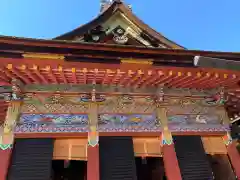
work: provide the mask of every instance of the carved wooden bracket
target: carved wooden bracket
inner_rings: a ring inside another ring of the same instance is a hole
[[[89,102],[88,115],[89,121],[89,125],[88,140],[88,144],[93,147],[97,145],[99,140],[97,128],[98,122],[98,105],[95,101],[95,96],[92,97],[92,102]]]
[[[21,87],[22,89],[22,85],[21,81],[17,80],[18,79],[13,79],[11,83],[12,83],[12,97],[9,103],[9,104],[5,120],[2,127],[0,127],[0,147],[7,147],[5,146],[11,147],[12,143],[13,145],[14,137],[14,130],[17,123],[18,118],[19,119],[21,104],[22,106],[22,92]]]
[[[1,128],[0,140],[0,144],[5,145],[9,144],[13,144],[14,138],[14,131],[18,118],[19,120],[20,109],[22,102],[20,101],[11,101],[8,108],[6,118],[4,123],[2,127]]]

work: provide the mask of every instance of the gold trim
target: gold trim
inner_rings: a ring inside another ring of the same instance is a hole
[[[139,64],[150,65],[154,64],[153,63],[151,59],[147,60],[141,59],[123,59],[122,58],[121,63]]]
[[[65,56],[57,54],[53,54],[37,53],[26,53],[21,55],[25,58],[32,58],[36,59],[34,58],[45,59],[51,59],[60,60],[64,60],[65,58]]]

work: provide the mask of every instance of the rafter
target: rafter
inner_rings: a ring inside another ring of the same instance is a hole
[[[46,70],[48,74],[49,74],[51,79],[52,79],[55,84],[58,84],[58,82],[55,75],[53,73],[51,66],[47,66],[43,69]]]
[[[10,77],[5,75],[6,74],[3,69],[0,69],[0,79],[1,79],[5,82],[10,83],[11,79]]]
[[[64,83],[67,84],[68,82],[65,76],[64,71],[62,66],[59,66],[58,69],[59,72],[61,77],[62,78]]]
[[[15,76],[11,71],[8,70],[12,68],[12,64],[8,64],[7,67],[4,67],[3,71],[6,75],[6,76],[10,78],[11,80],[16,78],[16,74]]]
[[[102,84],[107,84],[107,83],[111,77],[112,76],[114,75],[111,75],[115,73],[115,72],[109,69],[108,68],[105,72],[102,82]]]
[[[173,81],[170,85],[169,83],[169,87],[176,87],[177,85],[189,80],[192,78],[192,73],[191,72],[187,72],[185,76],[183,76],[177,80]]]
[[[182,88],[190,86],[193,82],[198,81],[200,81],[202,76],[203,75],[199,72],[197,72],[196,76],[191,79],[188,80],[182,83],[179,83],[175,86],[178,88]]]
[[[148,70],[147,73],[144,73],[143,77],[136,82],[135,84],[135,88],[136,88],[140,87],[142,83],[146,82],[152,78],[153,71],[152,70]]]
[[[76,68],[72,68],[71,70],[72,74],[72,79],[74,84],[77,84],[78,83],[76,73]]]
[[[134,75],[134,71],[130,70],[129,70],[124,74],[126,75],[122,76],[119,82],[120,85],[125,86],[126,84],[130,79],[131,78],[132,78],[133,73]]]
[[[137,72],[136,72],[134,77],[127,83],[127,86],[136,86],[137,80],[142,78],[142,77],[144,74],[145,73],[141,70],[137,70]]]
[[[110,84],[115,84],[117,80],[117,79],[121,79],[121,78],[124,73],[125,72],[123,72],[119,69],[117,69],[116,74],[113,76],[111,82],[110,80]]]
[[[42,80],[44,84],[49,84],[48,80],[41,74],[37,65],[33,65],[33,67],[32,68],[36,75]]]
[[[83,76],[83,83],[86,84],[87,84],[87,75],[88,71],[87,68],[85,68],[82,70]]]
[[[31,73],[26,65],[23,65],[19,67],[20,70],[25,72],[28,76],[28,78],[34,79],[33,80],[34,82],[38,84],[40,84],[40,81]]]
[[[175,77],[172,71],[169,71],[168,74],[163,72],[162,76],[159,76],[159,79],[156,79],[154,83],[153,81],[151,84],[156,85],[160,84],[164,84],[164,86],[166,82],[167,83],[171,81],[171,80],[175,78]]]
[[[164,76],[164,73],[163,72],[159,70],[160,71],[157,71],[153,72],[155,73],[151,72],[151,78],[148,80],[147,80],[141,84],[140,85],[139,87],[147,87],[145,86],[149,85],[154,82],[160,77]]]
[[[169,71],[168,76],[159,80],[155,83],[156,85],[159,84],[163,84],[167,86],[169,86],[170,83],[174,82],[174,81],[179,79],[179,77],[183,75],[182,74],[181,72],[177,72],[177,74],[174,74],[173,71]]]
[[[158,86],[159,84],[163,84],[168,87],[181,88],[206,88],[204,89],[222,87],[233,88],[237,87],[237,84],[240,79],[238,75],[219,71],[213,71],[196,72],[196,70],[188,71],[184,72],[184,69],[165,68],[151,69],[136,69],[134,66],[132,70],[129,68],[125,70],[125,68],[118,69],[110,68],[104,68],[98,69],[93,67],[91,68],[87,68],[65,67],[59,65],[56,69],[51,68],[54,66],[41,67],[40,70],[37,65],[30,66],[32,65],[24,64],[15,66],[14,64],[8,64],[7,68],[3,69],[0,69],[0,74],[5,73],[0,79],[8,83],[12,79],[21,79],[24,83],[31,84],[63,84],[61,83],[68,84],[82,84],[95,83],[104,85],[108,85],[113,84],[128,87],[132,87],[139,88],[151,86]]]

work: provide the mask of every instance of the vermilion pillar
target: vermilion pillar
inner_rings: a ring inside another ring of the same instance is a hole
[[[238,177],[238,180],[240,180],[240,155],[236,147],[236,143],[234,140],[233,142],[228,145],[227,144],[227,149],[229,157],[230,160],[233,168],[237,177]]]
[[[157,106],[157,116],[158,120],[160,120],[163,130],[161,135],[163,148],[163,157],[165,173],[167,177],[168,180],[182,180],[180,171],[177,158],[173,141],[171,132],[168,128],[168,124],[167,109],[159,106]]]
[[[99,170],[100,172],[99,165],[99,145],[97,145],[93,147],[89,145],[88,146],[88,150],[87,155],[88,153],[87,169],[87,180],[98,180],[100,179],[100,175]]]
[[[165,172],[166,175],[168,180],[182,180],[181,173],[180,171],[178,162],[174,146],[174,144],[166,145],[168,144],[164,145],[163,146],[163,157]]]
[[[11,155],[12,150],[9,148],[5,150],[0,149],[0,180],[6,180],[7,178],[8,169],[10,161]]]

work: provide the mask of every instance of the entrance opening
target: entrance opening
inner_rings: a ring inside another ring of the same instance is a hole
[[[228,155],[224,154],[215,154],[213,155],[207,154],[208,158],[209,161],[211,166],[214,178],[214,180],[236,180],[236,178],[232,169],[231,164],[229,160]]]
[[[159,157],[149,157],[143,158],[139,157],[135,157],[136,166],[137,174],[137,180],[147,180],[145,179],[152,180],[167,180],[166,175],[165,177],[164,167],[163,158]]]
[[[52,163],[52,167],[51,180],[77,180],[75,179],[82,180],[86,180],[87,178],[87,161],[72,160],[68,161],[60,160],[53,160]]]

